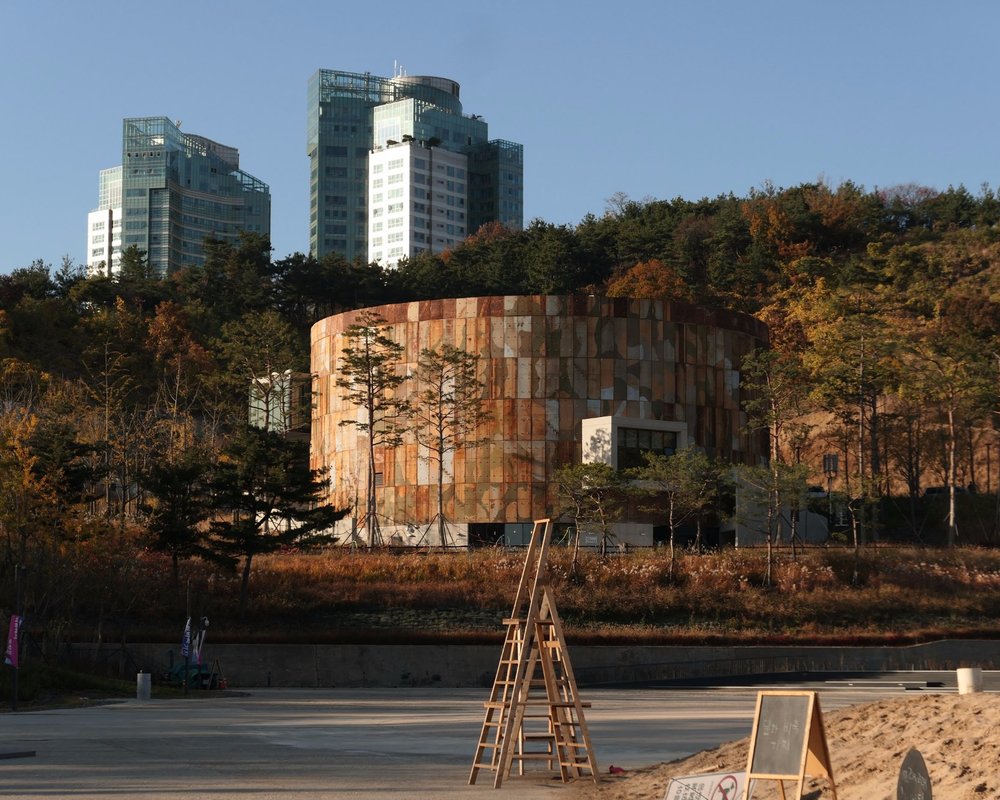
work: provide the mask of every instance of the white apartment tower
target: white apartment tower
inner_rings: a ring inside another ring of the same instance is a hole
[[[463,153],[422,146],[411,141],[376,147],[369,156],[369,189],[368,261],[393,266],[403,257],[409,258],[426,251],[437,253],[458,246],[468,236],[468,157]]]
[[[89,278],[103,275],[108,277],[118,271],[121,253],[122,198],[122,166],[102,170],[99,174],[99,204],[97,209],[89,212],[87,221],[88,241],[86,264],[86,273]]]

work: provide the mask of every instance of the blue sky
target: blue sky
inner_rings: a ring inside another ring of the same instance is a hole
[[[587,213],[601,214],[614,192],[643,197],[696,199],[771,184],[789,186],[822,178],[834,185],[848,179],[869,188],[914,182],[942,189],[962,183],[976,194],[983,183],[1000,184],[997,35],[1000,31],[1000,2],[755,0],[619,1],[396,2],[213,0],[142,3],[5,0],[0,5],[0,273],[41,258],[57,266],[64,255],[84,260],[86,215],[97,203],[97,171],[119,163],[122,117],[163,115],[182,120],[184,130],[239,148],[243,168],[268,183],[272,192],[272,239],[276,258],[308,249],[308,162],[305,152],[306,80],[318,67],[390,75],[396,61],[409,73],[449,77],[461,83],[464,109],[487,119],[491,136],[525,144],[525,217],[575,225]]]

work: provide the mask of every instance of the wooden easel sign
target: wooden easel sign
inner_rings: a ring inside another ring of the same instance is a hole
[[[817,693],[808,691],[763,691],[758,693],[747,764],[747,782],[743,796],[744,800],[750,800],[752,780],[774,780],[778,782],[782,799],[786,800],[784,781],[793,780],[798,782],[794,798],[801,798],[805,777],[825,777],[829,782],[833,800],[838,800]]]

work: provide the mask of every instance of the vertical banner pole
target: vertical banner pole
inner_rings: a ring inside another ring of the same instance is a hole
[[[12,703],[11,707],[13,712],[17,711],[19,684],[19,643],[21,628],[21,622],[23,618],[22,597],[21,576],[23,568],[19,565],[15,565],[15,604],[14,619],[12,619],[8,639],[8,660],[13,669],[12,688]]]

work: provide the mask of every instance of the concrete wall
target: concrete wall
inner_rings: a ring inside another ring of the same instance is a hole
[[[772,647],[570,646],[570,654],[578,683],[585,685],[756,674],[835,671],[868,672],[920,669],[950,670],[967,665],[1000,670],[1000,640],[941,641],[905,647]],[[502,643],[499,637],[495,646],[413,645],[278,645],[206,644],[204,662],[211,664],[217,659],[230,688],[271,686],[296,687],[374,686],[379,687],[426,686],[459,687],[490,686],[495,676]],[[137,669],[160,675],[180,659],[177,644],[136,644],[129,647],[130,658],[120,661],[123,676],[131,677]],[[92,662],[95,656],[93,645],[73,645],[72,655]]]

